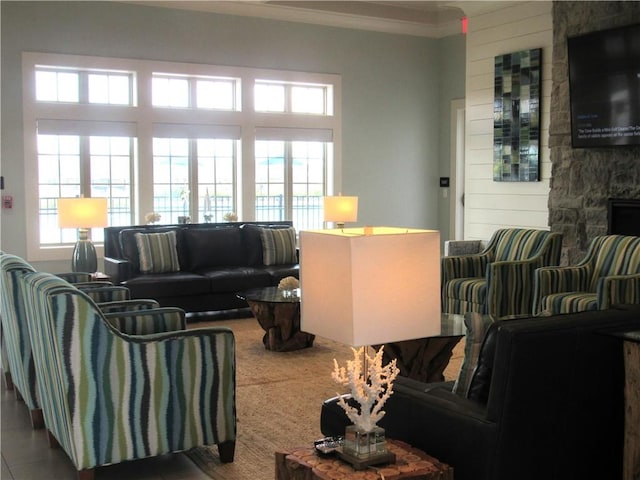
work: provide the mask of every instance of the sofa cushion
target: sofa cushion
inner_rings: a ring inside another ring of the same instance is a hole
[[[174,297],[209,294],[210,290],[210,280],[204,276],[187,272],[177,272],[175,273],[151,274],[140,275],[124,282],[124,285],[129,288],[132,298],[151,298],[155,299],[167,297]]]
[[[181,228],[161,226],[145,226],[141,227],[123,228],[118,235],[121,250],[124,259],[128,261],[134,269],[133,273],[139,273],[140,262],[137,243],[135,235],[138,233],[162,233],[171,231],[175,231],[177,245],[179,264],[184,268],[186,264],[186,258],[182,251],[182,232]]]
[[[240,230],[237,226],[228,226],[230,227],[210,228],[212,229],[201,228],[185,229],[184,234],[185,249],[189,252],[189,270],[196,272],[222,266],[230,266],[247,265],[245,253]]]
[[[158,233],[136,233],[135,237],[138,250],[140,273],[163,273],[180,271],[180,266],[177,251],[177,237],[175,231]]]
[[[272,229],[268,228],[262,229],[261,234],[263,250],[263,261],[264,265],[292,264],[297,262],[296,245],[296,236],[294,227],[279,229]]]
[[[219,293],[236,293],[254,288],[264,287],[273,285],[271,277],[267,271],[252,267],[225,267],[227,268],[214,269],[207,271],[201,273],[209,279],[211,292]]]
[[[464,317],[464,321],[466,329],[464,356],[460,371],[452,390],[453,392],[466,397],[472,377],[477,365],[481,347],[488,329],[493,322],[492,316],[475,313],[467,313]]]

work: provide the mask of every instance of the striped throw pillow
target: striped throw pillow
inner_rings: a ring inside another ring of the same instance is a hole
[[[180,271],[180,267],[177,252],[177,238],[175,230],[169,232],[145,234],[136,232],[135,237],[139,256],[141,273],[163,273]]]
[[[296,236],[294,227],[286,228],[263,228],[261,232],[261,236],[263,248],[263,261],[264,265],[292,264],[297,262],[296,245]]]

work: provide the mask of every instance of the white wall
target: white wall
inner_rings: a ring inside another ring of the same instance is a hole
[[[551,170],[549,144],[549,132],[552,55],[552,1],[533,1],[502,7],[495,11],[476,15],[468,11],[469,25],[466,59],[466,100],[465,237],[469,239],[488,239],[496,229],[509,226],[548,229],[548,199]],[[541,148],[540,152],[541,182],[494,182],[492,173],[493,149],[494,56],[533,48],[542,48]]]

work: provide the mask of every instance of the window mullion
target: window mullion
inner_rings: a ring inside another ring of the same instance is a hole
[[[192,222],[197,222],[199,218],[198,184],[198,147],[197,149],[198,142],[198,138],[189,138],[189,159],[188,164],[189,186],[190,193],[189,197],[190,207],[190,216]]]
[[[81,183],[80,188],[81,196],[88,197],[92,197],[91,186],[91,166],[90,137],[86,136],[80,136],[80,179]]]
[[[79,86],[78,84],[79,92],[79,104],[89,104],[89,72],[85,71],[79,71],[78,76]]]
[[[286,218],[292,218],[292,214],[293,210],[292,206],[293,202],[293,174],[292,170],[293,164],[292,141],[285,141],[285,169],[284,184],[285,200],[284,198],[285,206],[285,212]]]

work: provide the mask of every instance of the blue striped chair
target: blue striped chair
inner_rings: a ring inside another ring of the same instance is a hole
[[[0,282],[2,286],[0,298],[2,308],[3,354],[6,358],[11,380],[14,385],[16,397],[24,402],[29,410],[32,426],[35,430],[44,426],[37,387],[31,344],[29,337],[27,317],[27,306],[24,302],[19,279],[23,276],[36,270],[23,259],[14,255],[3,253],[0,257]],[[116,327],[127,333],[150,333],[187,328],[183,317],[182,321],[159,319],[156,310],[159,306],[158,301],[141,299],[129,300],[130,294],[126,287],[105,285],[98,282],[92,282],[84,285],[81,281],[80,285],[96,303],[104,313],[109,313],[109,321]],[[135,322],[123,312],[152,310]],[[83,280],[83,277],[66,277]]]
[[[562,235],[542,230],[510,228],[496,231],[483,251],[478,255],[446,256],[441,259],[441,278],[442,312],[462,314],[469,312],[488,314],[497,319],[517,315],[530,315],[533,307],[533,286],[535,270],[540,267],[559,264],[562,244]]]
[[[2,324],[7,358],[12,381],[17,399],[23,400],[29,410],[30,417],[33,428],[42,428],[44,425],[36,388],[36,379],[26,317],[26,307],[23,302],[18,283],[18,278],[28,273],[36,272],[32,266],[19,257],[7,253],[0,255],[0,281],[2,285],[0,297],[2,308]]]
[[[534,314],[555,314],[594,310],[603,310],[617,304],[640,304],[640,237],[619,235],[597,236],[591,243],[584,259],[575,266],[539,268],[535,273],[535,287]]]
[[[236,433],[235,380],[235,341],[232,331],[224,327],[184,330],[144,335],[129,335],[116,329],[93,301],[86,294],[53,275],[44,273],[31,273],[21,278],[26,303],[30,306],[29,328],[43,412],[51,446],[62,446],[78,471],[78,479],[94,479],[94,469],[100,466],[167,453],[183,451],[197,446],[218,444],[221,462],[233,461]]]

